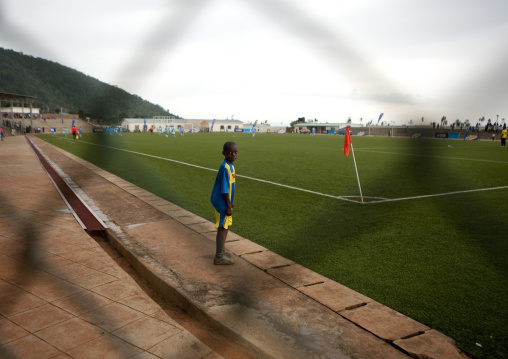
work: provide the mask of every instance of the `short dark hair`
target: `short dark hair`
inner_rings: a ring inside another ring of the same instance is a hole
[[[225,143],[224,143],[223,147],[223,151],[226,151],[228,149],[234,147],[232,146],[237,146],[235,142],[229,141]]]

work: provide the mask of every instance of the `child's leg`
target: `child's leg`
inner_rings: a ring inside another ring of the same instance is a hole
[[[219,265],[227,265],[234,264],[234,259],[230,258],[225,255],[225,244],[228,232],[228,229],[221,227],[217,229],[216,244],[216,253],[214,259],[214,264]]]
[[[221,227],[217,229],[216,244],[216,255],[220,255],[224,252],[225,246],[225,242],[227,237],[228,231],[229,230],[222,227]]]

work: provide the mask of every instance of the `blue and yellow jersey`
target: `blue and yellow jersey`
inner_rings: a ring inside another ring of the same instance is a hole
[[[226,213],[227,205],[222,195],[226,193],[230,195],[229,196],[231,204],[233,204],[234,197],[235,191],[235,170],[233,164],[224,159],[220,167],[212,190],[211,199],[212,204],[216,210],[220,213]]]

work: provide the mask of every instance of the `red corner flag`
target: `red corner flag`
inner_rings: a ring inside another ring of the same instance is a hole
[[[344,143],[344,154],[348,157],[350,153],[350,146],[352,142],[351,139],[349,128],[349,126],[346,126],[345,140]]]

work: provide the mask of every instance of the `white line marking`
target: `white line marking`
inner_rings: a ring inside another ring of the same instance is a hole
[[[385,199],[377,201],[372,201],[368,203],[376,203],[389,202],[406,200],[417,199],[433,197],[444,196],[450,195],[467,193],[485,191],[504,189],[508,189],[508,186],[499,186],[501,187],[486,188],[470,190],[457,191],[437,194],[433,194],[425,195],[420,196],[406,197],[391,199]]]
[[[458,160],[475,161],[482,162],[497,163],[508,164],[508,162],[506,161],[487,160],[481,159],[462,158],[456,157],[438,156],[421,154],[405,153],[394,152],[382,151],[378,151],[363,149],[357,149],[357,151],[376,153],[391,154],[407,156],[429,157],[434,158],[449,159]]]
[[[313,194],[360,204],[370,204],[388,202],[434,197],[458,194],[474,192],[485,191],[500,189],[507,189],[508,186],[459,191],[451,192],[410,197],[406,197],[391,199],[380,197],[372,197],[364,196],[364,199],[377,199],[372,201],[364,202],[357,200],[350,199],[349,197],[358,197],[356,196],[336,196],[291,186],[247,176],[237,174],[238,177],[269,184]],[[85,141],[79,141],[79,142],[126,152],[172,162],[205,170],[217,172],[217,170],[180,161],[176,160],[129,150],[114,147],[110,146],[97,144]],[[397,155],[401,153],[393,153]]]

